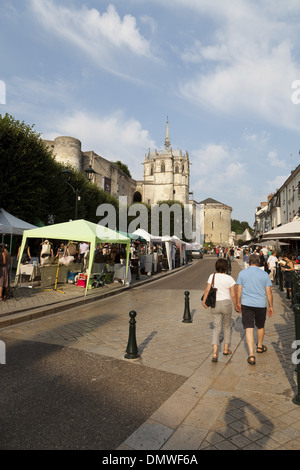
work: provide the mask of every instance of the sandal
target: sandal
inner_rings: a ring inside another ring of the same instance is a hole
[[[249,356],[247,360],[248,364],[253,365],[255,365],[255,357],[253,356]],[[254,360],[251,360],[252,359]]]
[[[212,362],[218,362],[218,356],[216,355],[217,356],[213,355],[212,360]]]
[[[223,355],[228,355],[232,354],[232,351],[228,348],[229,349],[225,349],[223,353]]]
[[[257,347],[257,353],[261,353],[260,354],[267,351],[267,347],[264,345],[261,346],[263,347]]]

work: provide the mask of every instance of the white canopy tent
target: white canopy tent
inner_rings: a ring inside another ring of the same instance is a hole
[[[165,242],[168,261],[170,271],[172,268],[172,263],[173,259],[172,258],[173,251],[175,244],[180,250],[180,266],[182,265],[182,261],[185,256],[185,252],[187,243],[178,238],[176,235],[170,236],[166,236],[166,235],[161,237],[161,242]]]
[[[165,243],[166,251],[168,262],[169,270],[172,270],[172,256],[173,246],[175,243],[171,236],[167,236],[165,235],[161,237],[161,241]]]
[[[162,241],[160,236],[154,236],[147,232],[146,230],[142,229],[138,229],[132,233],[134,234],[132,235],[137,235],[143,238],[148,242],[150,243],[150,244],[154,242],[158,242]]]
[[[37,228],[37,227],[22,220],[14,216],[6,211],[2,208],[0,210],[0,233],[9,235],[23,235],[24,230],[29,230]]]
[[[12,248],[12,239],[13,235],[23,235],[24,230],[28,230],[37,228],[37,227],[22,220],[12,215],[2,208],[0,210],[0,234],[2,234],[2,243],[5,235],[10,235],[10,247],[9,252]]]
[[[183,259],[185,259],[185,256],[187,243],[180,239],[175,235],[174,236],[173,234],[172,239],[176,245],[177,246],[179,247],[180,251],[180,267],[183,263]]]
[[[165,243],[168,262],[169,270],[172,270],[172,254],[174,245],[180,246],[180,253],[181,249],[185,250],[186,242],[182,241],[175,235],[171,236],[167,235],[160,236],[156,236],[149,233],[143,229],[137,229],[132,235],[137,235],[143,237],[149,244],[149,246],[154,243]],[[182,263],[182,253],[180,256],[180,266]]]

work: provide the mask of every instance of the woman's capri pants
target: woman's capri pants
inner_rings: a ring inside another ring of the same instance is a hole
[[[211,309],[213,320],[213,327],[214,325],[213,333],[212,344],[216,344],[219,345],[219,340],[222,324],[223,321],[224,343],[226,344],[230,344],[231,334],[231,328],[232,306],[232,300],[222,300],[216,302],[216,307]]]

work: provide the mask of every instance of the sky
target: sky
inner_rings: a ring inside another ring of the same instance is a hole
[[[171,147],[190,153],[190,189],[196,201],[212,198],[232,207],[232,218],[247,222],[253,227],[256,207],[279,188],[299,163],[300,135],[300,4],[299,0],[164,0],[0,0],[0,115],[7,113],[31,126],[47,140],[59,136],[71,136],[81,140],[83,152],[91,150],[111,161],[120,160],[128,165],[133,178],[143,180],[143,161],[148,150],[163,149],[168,117]]]

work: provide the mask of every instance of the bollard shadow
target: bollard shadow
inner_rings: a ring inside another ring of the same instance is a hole
[[[191,310],[190,314],[193,321],[194,316],[197,311],[196,309],[192,309],[192,312]]]
[[[139,354],[141,355],[148,345],[151,340],[156,336],[157,332],[158,331],[154,331],[149,335],[145,339],[138,347]]]

